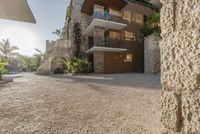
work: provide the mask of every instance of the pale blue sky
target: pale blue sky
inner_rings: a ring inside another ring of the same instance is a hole
[[[35,48],[42,49],[40,50],[45,50],[45,44],[46,40],[56,40],[57,38],[56,36],[52,34],[52,32],[59,28],[63,27],[64,25],[66,14],[66,9],[70,2],[70,0],[28,0],[28,2],[35,17],[37,22],[37,24],[33,24],[14,21],[12,21],[0,19],[0,40],[4,39],[5,38],[9,38],[12,44],[16,45],[20,48],[19,53],[27,55],[31,55],[35,53]]]

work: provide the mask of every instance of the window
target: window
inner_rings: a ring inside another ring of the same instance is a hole
[[[121,12],[111,8],[110,9],[109,11],[111,15],[120,16],[121,16]]]
[[[132,21],[135,22],[136,22],[135,13],[132,13]]]
[[[95,33],[94,33],[96,37],[103,37],[104,35],[104,30],[102,29],[96,28],[95,31]]]
[[[121,39],[121,34],[118,32],[110,31],[109,34],[111,39]]]
[[[133,60],[133,54],[132,53],[128,53],[127,55],[126,53],[126,59],[125,57],[124,62],[132,62]]]
[[[142,25],[144,24],[144,18],[142,14],[140,14],[136,13],[135,16],[135,22]]]
[[[131,12],[129,11],[124,11],[123,14],[123,19],[128,21],[130,24],[131,20]]]
[[[136,40],[136,36],[135,33],[131,32],[125,31],[125,40],[130,41],[132,41]]]

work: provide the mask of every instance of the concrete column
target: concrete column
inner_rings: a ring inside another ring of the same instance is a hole
[[[160,38],[153,35],[149,35],[151,36],[145,37],[144,42],[144,61],[145,65],[144,67],[145,73],[149,74],[153,74],[160,73],[160,46],[159,44]]]
[[[104,73],[104,52],[94,52],[94,72],[97,73]]]
[[[161,14],[161,27],[162,31],[161,52],[161,73],[163,90],[162,99],[162,121],[165,127],[168,129],[168,133],[172,133],[174,132],[186,134],[200,134],[200,0],[161,0],[162,5]]]

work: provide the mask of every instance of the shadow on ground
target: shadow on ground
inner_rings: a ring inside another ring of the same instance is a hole
[[[46,77],[49,77],[54,78],[58,81],[64,82],[66,83],[71,82],[86,83],[99,84],[111,86],[115,86],[130,87],[130,88],[134,87],[138,87],[148,89],[154,89],[160,90],[161,88],[160,79],[160,75],[145,74],[141,74],[130,73],[126,74],[97,74],[81,75],[69,76],[64,74],[54,75],[50,75]]]

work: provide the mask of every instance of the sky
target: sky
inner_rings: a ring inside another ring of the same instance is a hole
[[[0,19],[0,41],[3,39],[9,39],[11,43],[11,45],[15,45],[21,48],[17,51],[22,54],[30,56],[34,54],[35,52],[35,48],[45,51],[46,41],[47,40],[56,40],[57,38],[56,36],[51,33],[58,29],[59,29],[63,27],[65,22],[67,6],[69,5],[70,1],[71,0],[28,0],[28,2],[37,22],[36,24],[27,23],[15,21],[6,20]]]

